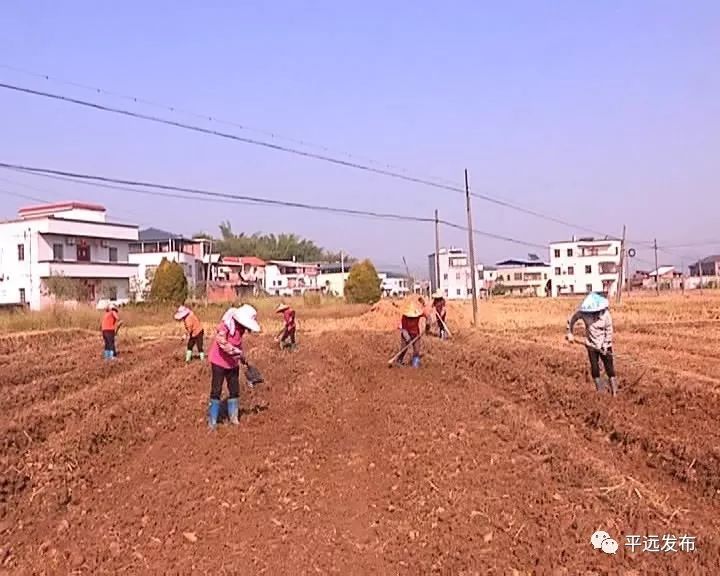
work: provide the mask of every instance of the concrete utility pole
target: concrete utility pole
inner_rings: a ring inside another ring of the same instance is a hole
[[[440,280],[441,282],[440,273],[439,250],[440,249],[439,228],[439,218],[438,211],[436,208],[435,213],[435,274],[436,282],[435,289],[440,291]]]
[[[211,276],[212,264],[212,259],[213,243],[212,239],[209,239],[209,245],[208,264],[205,282],[205,302],[207,306],[209,299],[209,285]]]
[[[657,241],[655,238],[654,243],[654,252],[656,279],[656,292],[659,296],[660,292],[660,281],[658,261],[658,250]]]
[[[619,304],[622,299],[622,294],[624,285],[625,271],[625,253],[626,231],[626,227],[627,226],[623,225],[623,230],[620,251],[619,277],[618,282],[617,297],[616,299]]]
[[[340,253],[341,267],[341,296],[344,297],[345,277],[344,278],[345,270],[344,257],[344,253],[341,249]]]
[[[477,283],[475,265],[474,234],[472,221],[471,204],[467,169],[465,169],[465,179],[466,203],[468,226],[468,237],[469,253],[471,273],[472,304],[473,310],[473,327],[477,327],[477,314],[478,310],[477,301]]]

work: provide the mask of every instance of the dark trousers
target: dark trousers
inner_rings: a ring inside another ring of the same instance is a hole
[[[401,347],[405,348],[415,337],[404,331],[401,334]],[[413,356],[420,356],[420,338],[416,338],[418,339],[412,344]],[[397,362],[402,363],[408,350],[406,348],[400,355],[397,360]]]
[[[201,353],[203,352],[204,338],[204,332],[202,329],[197,336],[189,336],[187,344],[187,351],[193,351],[193,348],[196,347],[198,352]]]
[[[226,380],[229,393],[229,398],[238,398],[239,394],[239,367],[232,368],[228,369],[212,364],[212,375],[210,399],[220,400],[223,383]]]
[[[296,330],[293,326],[293,328],[288,328],[286,327],[281,338],[281,342],[285,342],[289,340],[290,344],[293,345],[295,344],[295,336]]]
[[[111,351],[116,354],[115,341],[116,334],[114,330],[103,330],[102,333],[104,344],[104,351]]]
[[[590,364],[592,377],[595,379],[600,377],[600,359],[602,362],[608,377],[613,378],[616,376],[614,367],[613,352],[611,347],[604,354],[596,350],[588,347],[588,353]]]

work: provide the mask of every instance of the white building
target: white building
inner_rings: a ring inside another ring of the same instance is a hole
[[[550,244],[550,263],[552,270],[552,295],[556,296],[594,292],[604,293],[611,296],[615,294],[619,283],[621,251],[621,240],[607,239],[598,240],[591,238],[582,238],[569,241],[555,242]]]
[[[268,262],[265,268],[265,290],[268,294],[278,296],[300,296],[309,291],[319,291],[323,286],[319,284],[320,264],[314,263],[305,263],[275,260]]]
[[[543,297],[551,295],[552,276],[551,267],[547,264],[538,259],[529,259],[510,259],[497,263],[497,269],[494,273],[495,277],[495,284],[502,293],[512,296],[528,296]]]
[[[381,281],[381,289],[384,297],[403,297],[407,295],[411,292],[408,279],[404,276],[392,273],[387,273],[381,272],[377,274]]]
[[[447,299],[467,299],[472,297],[472,281],[470,261],[468,256],[464,250],[455,248],[442,248],[439,252],[440,281],[439,286],[436,280],[436,258],[434,253],[428,256],[431,293],[439,289]],[[483,264],[476,264],[474,268],[476,276],[476,288],[479,297],[486,292],[492,283],[492,279],[486,281]]]
[[[211,258],[210,251],[210,245],[208,241],[192,239],[153,228],[139,231],[138,238],[129,247],[129,261],[137,265],[137,273],[133,279],[132,290],[137,300],[144,300],[149,294],[155,272],[163,259],[181,264],[184,270],[188,285],[189,294],[193,294],[204,286],[206,271]],[[217,258],[212,258],[214,264]]]
[[[99,205],[76,202],[67,202],[22,208],[16,220],[0,223],[0,305],[24,304],[35,310],[51,304],[59,298],[94,303],[100,299],[125,300],[129,297],[130,279],[135,275],[137,266],[128,261],[129,244],[138,238],[138,226],[106,222],[106,209]]]

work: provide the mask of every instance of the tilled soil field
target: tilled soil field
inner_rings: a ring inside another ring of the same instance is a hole
[[[15,574],[634,574],[720,574],[720,362],[715,358],[720,328],[708,327],[702,340],[687,339],[665,324],[630,335],[619,334],[616,349],[622,389],[617,399],[595,393],[589,380],[584,349],[563,344],[556,329],[458,334],[450,341],[427,340],[421,370],[386,368],[397,341],[397,333],[336,331],[304,336],[297,352],[280,353],[266,336],[248,339],[249,354],[267,379],[258,390],[243,389],[241,425],[208,432],[204,423],[210,368],[197,361],[186,367],[178,340],[121,340],[121,358],[110,364],[100,361],[97,335],[80,332],[58,332],[0,340],[0,440],[0,573]],[[694,535],[696,551],[674,553],[633,551],[625,545],[627,535]],[[592,549],[589,536],[600,528],[611,534],[621,544],[616,556]]]

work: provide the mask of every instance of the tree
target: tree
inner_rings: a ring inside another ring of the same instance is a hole
[[[170,262],[164,257],[154,274],[150,291],[150,300],[157,302],[170,303],[176,305],[180,305],[187,299],[188,293],[188,289],[187,280],[182,266],[176,262]]]
[[[377,302],[381,297],[381,281],[374,266],[370,260],[365,260],[352,266],[347,280],[345,286],[345,298],[350,303],[356,303],[371,304]]]
[[[65,301],[82,301],[87,295],[87,289],[79,279],[69,277],[59,274],[54,274],[43,281],[48,294],[54,296],[56,300]]]

